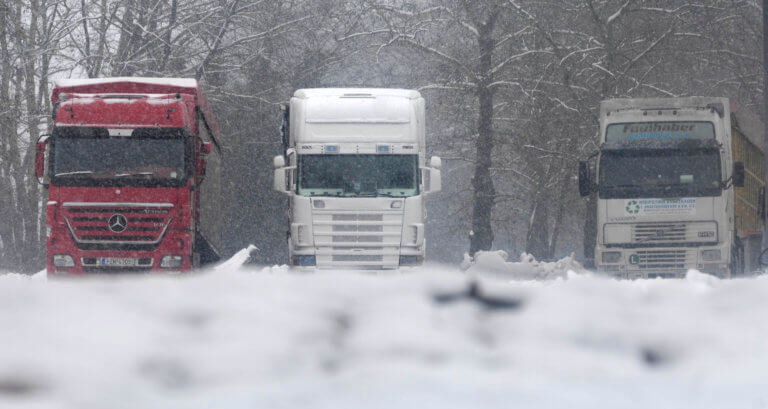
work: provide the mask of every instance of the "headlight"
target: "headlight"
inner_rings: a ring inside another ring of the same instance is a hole
[[[53,255],[53,263],[55,267],[74,267],[75,265],[73,257],[69,255],[64,255],[58,254],[60,255]]]
[[[183,262],[183,256],[179,255],[166,255],[161,258],[160,267],[163,268],[178,268],[182,266]]]
[[[719,261],[721,258],[721,250],[717,249],[714,249],[710,250],[702,250],[701,255],[702,261]]]
[[[621,257],[621,252],[617,252],[614,251],[610,252],[603,252],[602,255],[602,262],[605,263],[617,263],[620,261]]]

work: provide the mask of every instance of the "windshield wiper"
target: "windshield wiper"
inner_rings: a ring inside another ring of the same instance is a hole
[[[114,177],[118,177],[137,176],[154,176],[154,172],[136,172],[132,173],[125,173],[115,174]]]
[[[82,170],[78,171],[64,172],[54,174],[54,177],[68,176],[79,175],[93,174],[94,172],[95,171],[87,170]]]
[[[381,192],[376,196],[385,197],[395,197],[399,198],[406,197],[408,196],[404,194],[395,194],[388,192]]]
[[[376,197],[376,193],[374,192],[344,192],[344,195],[349,195],[349,197]]]

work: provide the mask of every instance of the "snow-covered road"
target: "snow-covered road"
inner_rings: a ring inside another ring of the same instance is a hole
[[[0,408],[356,408],[768,408],[768,277],[724,281],[693,272],[684,280],[617,281],[584,274],[553,274],[551,264],[544,281],[511,281],[498,274],[482,275],[482,267],[493,271],[493,265],[475,266],[468,275],[453,267],[432,265],[406,272],[383,274],[337,273],[289,273],[283,268],[242,270],[233,262],[215,271],[186,277],[129,277],[46,281],[44,277],[0,276]],[[482,297],[466,297],[470,276],[479,276]]]

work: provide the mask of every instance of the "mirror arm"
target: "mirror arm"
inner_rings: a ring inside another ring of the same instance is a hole
[[[726,190],[732,187],[732,184],[733,176],[730,176],[729,178],[725,180],[720,182],[720,188],[724,190]]]

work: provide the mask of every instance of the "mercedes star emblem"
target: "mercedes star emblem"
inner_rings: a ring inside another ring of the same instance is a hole
[[[127,224],[127,220],[125,216],[121,214],[114,214],[109,218],[108,223],[110,230],[116,233],[120,233],[126,230]]]

